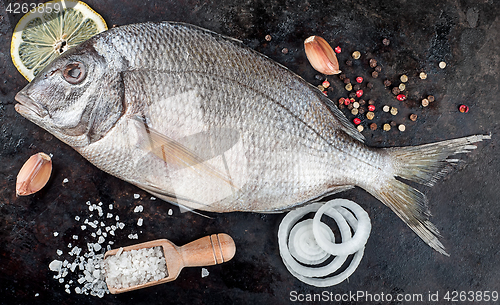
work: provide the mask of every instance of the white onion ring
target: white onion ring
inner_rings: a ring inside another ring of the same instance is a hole
[[[368,214],[358,205],[350,200],[342,199],[336,199],[328,202],[318,210],[313,219],[313,229],[314,235],[319,246],[332,255],[347,255],[352,254],[363,248],[367,241],[371,228],[371,223]],[[355,214],[353,215],[357,218],[356,232],[352,238],[339,244],[333,243],[327,240],[319,231],[319,225],[322,214],[325,214],[335,219],[335,221],[339,224],[338,220],[339,216],[345,221],[341,214],[334,208],[340,206],[347,208]]]
[[[292,228],[289,234],[288,243],[289,251],[293,258],[303,264],[312,265],[317,265],[322,263],[330,257],[331,255],[325,251],[317,244],[312,231],[313,219],[307,219],[295,224]],[[334,234],[330,228],[324,223],[320,223],[321,227],[320,228],[321,234],[326,235],[328,240],[333,241],[335,240]]]
[[[278,234],[278,242],[281,256],[288,270],[293,274],[300,274],[309,277],[321,277],[326,276],[334,272],[340,268],[346,260],[348,256],[336,256],[328,265],[321,267],[310,267],[302,265],[295,260],[290,253],[287,243],[288,238],[288,234],[290,231],[292,226],[305,215],[311,212],[315,212],[324,204],[320,203],[315,203],[289,212],[283,219],[279,227]],[[344,220],[345,226],[343,229],[349,232],[347,239],[350,238],[350,230],[346,222]]]
[[[278,234],[278,242],[281,256],[286,267],[290,273],[303,282],[312,285],[319,287],[326,287],[335,285],[340,283],[349,277],[355,270],[358,266],[364,253],[364,245],[367,240],[371,226],[368,214],[354,202],[343,199],[337,199],[331,201],[326,204],[316,203],[292,211],[284,217],[279,227]],[[316,240],[316,244],[322,248],[318,241],[317,234],[323,241],[327,241],[328,249],[333,244],[335,240],[330,228],[326,229],[325,224],[319,221],[322,214],[326,214],[331,217],[336,221],[341,233],[342,243],[334,245],[337,246],[346,245],[354,248],[352,240],[356,237],[355,242],[365,242],[360,245],[355,245],[358,250],[354,252],[353,260],[345,270],[334,276],[322,278],[331,274],[338,270],[347,259],[348,255],[337,255],[328,265],[321,267],[310,267],[302,265],[297,261],[307,264],[313,260],[321,251],[315,247],[310,250],[305,249],[301,246],[292,244],[296,242],[300,243],[301,239],[297,235],[302,234],[302,228],[310,225],[310,219],[299,223],[300,227],[296,229],[291,227],[305,215],[312,212],[316,212],[313,222],[313,234]],[[314,232],[314,220],[318,217],[316,228],[318,232]],[[351,239],[351,231],[349,225],[354,232],[354,237]],[[312,255],[309,257],[300,257],[303,255]],[[295,248],[289,250],[288,246]],[[292,237],[291,228],[294,232]],[[293,250],[294,255],[290,254]],[[286,244],[288,240],[290,245]]]
[[[346,279],[351,275],[352,275],[359,265],[364,253],[364,247],[354,254],[354,257],[349,266],[342,272],[334,276],[328,277],[327,278],[309,277],[303,275],[288,267],[285,261],[285,265],[292,275],[293,275],[304,283],[318,287],[327,287],[336,285],[342,282]]]

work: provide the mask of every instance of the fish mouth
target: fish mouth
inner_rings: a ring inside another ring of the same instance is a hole
[[[15,100],[19,102],[20,103],[15,105],[15,110],[22,115],[27,114],[34,114],[39,117],[43,117],[47,115],[48,113],[45,109],[41,108],[43,107],[37,103],[24,93],[21,91],[16,94],[15,99]]]

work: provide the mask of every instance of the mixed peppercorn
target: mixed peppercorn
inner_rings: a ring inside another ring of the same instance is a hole
[[[346,72],[341,72],[338,68],[338,63],[335,54],[343,53],[341,46],[336,46],[333,50],[323,38],[316,36],[312,36],[306,40],[305,45],[311,50],[311,39],[322,43],[316,56],[325,59],[326,61],[331,60],[337,72],[328,75],[336,74],[339,79],[344,83],[344,87],[347,92],[347,97],[342,97],[338,99],[338,107],[341,109],[348,109],[353,117],[352,121],[360,132],[364,131],[364,126],[368,126],[372,130],[378,130],[378,125],[374,122],[369,122],[375,119],[377,109],[376,102],[372,99],[368,99],[368,106],[364,99],[366,94],[370,95],[370,91],[374,86],[373,82],[367,81],[361,75],[351,75],[354,82],[347,76]],[[389,79],[384,79],[383,84],[387,90],[391,92],[397,101],[404,103],[404,108],[415,104],[413,95],[408,102],[408,93],[407,89],[410,80],[408,75],[404,74],[399,76],[399,83],[395,84]],[[353,51],[350,56],[345,62],[347,67],[356,67],[364,64],[363,57],[360,51]],[[378,78],[382,72],[382,67],[375,58],[369,58],[367,62],[369,67],[373,69],[370,74],[373,79]],[[388,131],[397,126],[397,130],[403,133],[406,129],[406,125],[391,120],[390,122],[381,124],[381,130]],[[389,113],[393,116],[397,116],[399,111],[397,106],[383,105],[380,109],[384,112]],[[329,79],[323,79],[322,83],[317,87],[326,95],[328,95],[328,88],[332,89]],[[420,103],[421,107],[427,107],[436,100],[432,94],[422,98]],[[468,113],[469,107],[465,105],[459,105],[458,110],[462,113]],[[418,117],[416,113],[412,113],[406,118],[413,122],[417,121]],[[428,76],[426,72],[420,71],[418,76],[421,80],[425,80]],[[311,63],[315,69],[319,71],[328,69],[320,65]],[[390,42],[389,39],[382,39],[383,46],[389,46]],[[443,70],[447,63],[441,62],[440,61],[439,66]],[[353,71],[353,68],[348,68],[345,70]],[[305,52],[308,53],[307,47]]]

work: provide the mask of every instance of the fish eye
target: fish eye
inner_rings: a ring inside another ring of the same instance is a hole
[[[68,83],[72,84],[78,84],[82,82],[85,79],[86,75],[86,70],[84,64],[80,62],[74,62],[67,64],[65,68],[64,69],[63,76]]]

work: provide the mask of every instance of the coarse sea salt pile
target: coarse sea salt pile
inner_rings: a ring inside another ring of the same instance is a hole
[[[104,266],[106,277],[106,281],[109,286],[119,289],[138,285],[159,280],[166,277],[168,274],[162,246],[137,250],[125,251],[122,248],[114,255],[107,257],[104,262]]]
[[[89,201],[86,202],[90,213],[82,222],[81,220],[85,217],[75,216],[75,221],[80,224],[81,234],[88,235],[87,238],[79,238],[78,234],[71,234],[73,242],[66,245],[70,250],[66,253],[70,256],[68,258],[60,248],[55,251],[59,259],[53,260],[49,265],[49,269],[58,273],[52,277],[58,280],[61,284],[65,284],[65,290],[69,295],[74,286],[74,293],[96,296],[102,298],[105,294],[109,293],[105,280],[104,267],[104,254],[106,250],[111,250],[111,247],[114,243],[113,239],[119,231],[124,229],[125,223],[119,221],[119,216],[112,213],[113,205],[109,203],[107,211],[103,203],[93,204]],[[84,240],[89,242],[85,245],[76,246],[79,242],[83,244]],[[77,274],[77,279],[73,276],[68,276],[69,273]],[[138,239],[138,234],[128,234],[133,235],[134,239]],[[54,237],[59,236],[59,232],[54,232]]]

